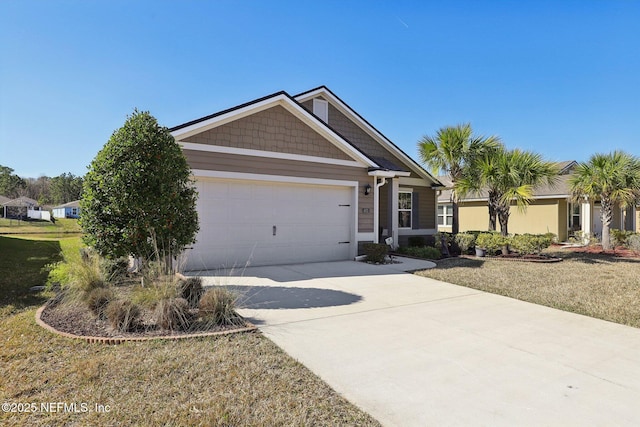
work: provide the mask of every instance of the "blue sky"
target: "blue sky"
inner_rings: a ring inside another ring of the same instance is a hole
[[[410,155],[417,159],[416,142],[425,134],[433,135],[440,127],[469,121],[477,134],[499,135],[508,147],[534,150],[553,160],[587,160],[592,153],[621,149],[640,156],[640,1],[388,1],[58,1],[0,0],[0,165],[12,167],[22,177],[55,176],[67,171],[82,176],[94,156],[134,109],[148,110],[168,128],[281,90],[294,94],[324,84]]]

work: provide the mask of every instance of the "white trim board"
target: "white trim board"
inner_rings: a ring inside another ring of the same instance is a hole
[[[183,149],[195,151],[213,152],[258,157],[309,162],[362,168],[366,166],[362,163],[357,161],[351,160],[336,159],[306,155],[260,150],[239,148],[187,142],[180,141],[178,143]]]
[[[289,176],[258,174],[235,172],[218,171],[194,169],[191,174],[196,178],[208,178],[231,179],[242,180],[267,181],[285,183],[307,184],[314,185],[340,186],[355,187],[357,192],[359,181],[336,180],[313,178],[309,178]]]

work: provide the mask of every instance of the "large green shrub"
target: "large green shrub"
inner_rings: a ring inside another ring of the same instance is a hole
[[[434,236],[435,241],[433,246],[442,250],[442,246],[443,240],[450,255],[454,255],[458,254],[462,252],[461,248],[458,246],[457,241],[454,234],[446,232],[437,232]]]
[[[436,248],[428,246],[418,247],[413,247],[400,247],[398,250],[399,253],[419,258],[430,259],[439,259],[441,256],[440,250]]]
[[[629,231],[622,230],[616,229],[611,229],[610,237],[611,241],[611,244],[614,248],[618,246],[627,246],[627,241],[630,236],[634,234],[633,232]]]
[[[83,197],[81,201],[82,215],[80,222],[85,234],[85,242],[96,249],[100,254],[110,258],[132,255],[138,257],[166,259],[179,253],[188,245],[194,243],[198,227],[196,207],[197,193],[190,178],[190,169],[180,147],[167,128],[159,125],[154,117],[148,113],[135,110],[122,127],[114,132],[109,140],[93,160],[85,177]]]
[[[627,242],[627,247],[633,251],[636,252],[640,252],[640,234],[634,233],[632,235],[628,237]]]
[[[497,251],[502,245],[502,236],[498,233],[480,233],[477,237],[475,243],[476,247],[484,249],[491,253]]]
[[[529,234],[515,235],[510,238],[510,244],[514,250],[523,255],[539,254],[543,250],[551,245],[555,236],[551,232],[546,234],[536,235]]]
[[[466,253],[470,249],[472,249],[475,245],[476,235],[469,233],[458,233],[455,237],[455,242],[459,248],[462,253]]]
[[[373,263],[383,263],[388,252],[388,246],[384,244],[369,243],[365,243],[362,248],[364,253],[366,256],[366,260]]]

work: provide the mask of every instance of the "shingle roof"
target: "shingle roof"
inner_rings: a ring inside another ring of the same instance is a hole
[[[26,197],[23,196],[12,200],[7,201],[9,202],[1,203],[5,206],[14,206],[29,207],[38,206],[38,202],[36,200]]]
[[[0,204],[3,204],[11,200],[10,198],[0,195]]]
[[[372,156],[371,159],[376,163],[383,169],[391,171],[399,171],[410,172],[405,169],[397,165],[393,162],[387,159],[382,157]]]
[[[576,164],[575,160],[555,163],[560,171],[556,181],[555,185],[543,185],[535,188],[533,198],[551,198],[555,197],[562,198],[571,197],[570,181],[571,175],[571,171]],[[438,202],[445,203],[451,201],[451,194],[452,180],[447,176],[439,176],[438,178],[448,189],[443,191],[438,198]],[[462,200],[487,200],[488,196],[487,192],[483,190],[482,192],[469,194]]]
[[[67,203],[60,205],[54,207],[53,209],[65,208],[67,207],[76,208],[80,207],[80,201],[78,200],[74,201],[68,202]]]

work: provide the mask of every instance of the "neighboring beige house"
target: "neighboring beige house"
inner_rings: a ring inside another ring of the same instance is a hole
[[[602,224],[600,220],[600,203],[584,200],[579,202],[573,201],[569,183],[571,172],[578,162],[573,161],[559,162],[560,175],[556,185],[536,188],[534,192],[534,201],[527,207],[526,212],[520,212],[515,204],[511,207],[508,227],[510,233],[517,234],[529,233],[538,234],[550,232],[558,236],[558,241],[565,241],[577,232],[588,233],[599,236],[602,230]],[[465,197],[459,204],[459,231],[487,230],[489,221],[486,192]],[[451,231],[450,222],[452,217],[451,204],[451,181],[443,177],[437,178],[450,189],[441,192],[438,197],[438,228],[442,231]],[[614,210],[614,215],[611,227],[619,229],[636,230],[636,216],[633,208],[625,210],[618,208]]]
[[[23,219],[28,218],[28,213],[33,210],[40,209],[40,207],[37,201],[33,199],[26,197],[22,196],[17,198],[6,201],[2,203],[3,209],[3,218],[16,218]]]
[[[442,184],[327,88],[323,86],[295,96],[280,92],[172,128],[171,132],[183,149],[193,173],[199,193],[198,208],[200,228],[196,243],[190,251],[185,269],[192,270],[250,265],[261,265],[354,259],[365,242],[380,242],[391,236],[394,245],[406,243],[409,236],[427,236],[436,233],[436,189]]]

